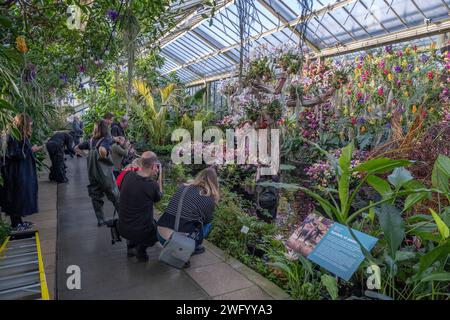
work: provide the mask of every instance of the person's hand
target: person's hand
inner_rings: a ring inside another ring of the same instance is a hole
[[[33,154],[34,153],[39,151],[44,147],[42,146],[33,145],[31,151],[32,149]]]

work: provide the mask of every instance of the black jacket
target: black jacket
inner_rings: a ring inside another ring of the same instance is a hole
[[[114,122],[111,126],[111,134],[113,137],[117,137],[120,136],[125,137],[125,130],[121,127],[120,123],[116,122]]]
[[[136,172],[130,171],[124,176],[120,189],[119,212],[119,230],[121,235],[126,239],[136,241],[142,241],[148,239],[150,235],[156,231],[156,227],[153,216],[153,205],[161,199],[161,193],[158,184],[150,178],[146,178],[139,176]]]
[[[74,140],[72,135],[68,133],[64,132],[58,132],[52,136],[49,140],[48,142],[57,144],[61,149],[62,150],[67,150],[69,154],[73,155],[75,154],[74,147]]]

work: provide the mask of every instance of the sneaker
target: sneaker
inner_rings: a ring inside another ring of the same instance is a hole
[[[197,246],[199,247],[196,247],[194,252],[193,255],[201,254],[205,252],[205,247],[201,245]]]
[[[27,221],[23,221],[22,226],[30,228],[35,226],[36,225],[32,222]]]
[[[14,232],[23,232],[31,229],[31,227],[27,225],[21,224],[19,224],[19,225],[11,230]]]

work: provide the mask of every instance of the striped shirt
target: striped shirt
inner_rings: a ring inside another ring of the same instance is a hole
[[[193,232],[195,228],[212,222],[215,205],[214,200],[212,196],[205,196],[200,194],[201,188],[194,186],[189,186],[181,185],[177,190],[170,200],[168,205],[164,213],[158,221],[158,226],[174,229],[176,216],[181,196],[184,189],[188,188],[183,201],[181,209],[181,218],[178,232]]]

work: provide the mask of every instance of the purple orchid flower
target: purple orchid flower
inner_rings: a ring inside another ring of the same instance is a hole
[[[421,56],[421,60],[424,64],[425,63],[427,62],[429,58],[426,54],[422,54]]]
[[[118,19],[119,14],[116,10],[112,9],[108,9],[107,12],[108,17],[113,21],[116,21],[117,17]]]

